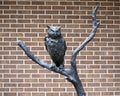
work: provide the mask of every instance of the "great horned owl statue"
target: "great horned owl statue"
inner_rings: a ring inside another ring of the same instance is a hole
[[[55,26],[47,26],[48,28],[48,33],[45,38],[45,43],[46,49],[55,65],[57,65],[55,66],[60,68],[60,69],[64,68],[64,57],[67,47],[66,48],[66,43],[64,39],[61,34],[61,27]]]

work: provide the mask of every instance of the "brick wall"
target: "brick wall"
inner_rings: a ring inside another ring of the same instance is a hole
[[[70,61],[71,51],[81,44],[86,37],[90,34],[91,30],[91,14],[94,7],[99,3],[100,7],[97,13],[97,20],[99,20],[101,24],[97,31],[94,39],[78,54],[77,59],[77,65],[79,76],[82,81],[87,96],[120,96],[120,0],[13,0],[0,0],[0,96],[76,96],[76,92],[71,83],[70,83],[64,79],[64,76],[51,72],[45,69],[38,65],[28,58],[18,45],[16,43],[17,40],[23,40],[26,44],[34,54],[43,60],[49,63],[52,63],[48,54],[45,49],[44,44],[44,38],[47,32],[47,25],[55,25],[62,26],[62,33],[67,43],[67,50],[65,58],[65,67],[70,67]]]

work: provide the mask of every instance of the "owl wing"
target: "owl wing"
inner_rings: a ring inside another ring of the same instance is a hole
[[[47,40],[48,36],[45,36],[44,40],[45,42],[45,47],[48,52],[47,44]]]
[[[65,47],[64,56],[67,49],[66,41],[64,39],[64,49]]]

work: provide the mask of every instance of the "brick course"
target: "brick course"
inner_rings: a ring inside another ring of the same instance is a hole
[[[76,61],[77,63],[78,72],[87,96],[120,96],[120,44],[120,0],[56,0],[23,0],[25,1],[17,0],[1,0],[0,3],[0,96],[77,96],[72,84],[64,79],[64,76],[51,72],[41,67],[29,59],[17,44],[16,45],[17,40],[23,40],[33,53],[40,58],[48,63],[52,63],[50,58],[48,54],[45,49],[44,42],[44,38],[47,33],[47,25],[56,25],[62,27],[62,33],[67,43],[67,50],[65,58],[65,66],[66,68],[70,66],[70,59],[72,50],[73,50],[83,42],[85,38],[89,36],[92,27],[91,18],[93,8],[98,4],[100,5],[97,14],[97,20],[101,23],[93,40],[79,53]]]

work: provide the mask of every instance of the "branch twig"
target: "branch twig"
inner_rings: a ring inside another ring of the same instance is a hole
[[[92,18],[92,31],[90,35],[88,35],[90,36],[86,38],[83,43],[79,46],[72,52],[71,62],[72,62],[71,64],[73,64],[70,66],[76,66],[76,63],[74,62],[74,64],[72,61],[73,61],[77,60],[76,59],[76,55],[86,46],[88,42],[92,40],[94,37],[98,27],[99,27],[100,23],[96,21],[96,14],[97,10],[99,7],[100,6],[96,6],[93,11]]]

